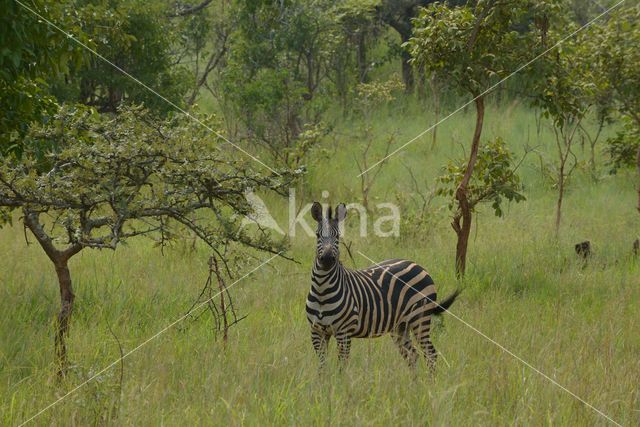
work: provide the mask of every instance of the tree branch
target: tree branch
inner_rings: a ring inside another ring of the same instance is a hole
[[[203,2],[197,5],[184,7],[180,10],[174,13],[169,15],[170,18],[178,17],[182,17],[197,13],[207,7],[214,0],[204,0]]]

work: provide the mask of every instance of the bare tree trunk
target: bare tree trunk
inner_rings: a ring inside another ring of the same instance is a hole
[[[359,31],[357,38],[357,57],[359,80],[360,83],[364,83],[368,82],[368,71],[367,56],[366,37],[366,33],[363,31]]]
[[[56,334],[55,339],[55,352],[58,365],[58,376],[64,376],[66,369],[66,350],[65,337],[68,333],[70,320],[73,308],[74,298],[71,277],[68,265],[69,259],[83,248],[79,243],[73,243],[64,250],[60,250],[55,247],[51,238],[46,232],[39,220],[39,213],[24,209],[24,223],[30,230],[47,255],[54,265],[58,278],[61,301],[61,307],[58,317]]]
[[[417,96],[420,101],[425,100],[427,96],[426,91],[426,74],[425,69],[423,63],[416,69],[417,83],[416,82],[417,90]]]
[[[433,100],[435,119],[435,124],[432,133],[432,142],[431,149],[435,148],[437,140],[437,131],[438,127],[437,124],[440,119],[440,95],[438,83],[437,76],[434,72],[429,81],[432,94]]]
[[[187,101],[187,105],[192,106],[195,101],[201,87],[205,84],[210,73],[215,69],[216,69],[221,59],[225,54],[227,50],[226,43],[227,36],[225,34],[223,41],[223,45],[220,50],[216,52],[212,52],[206,65],[202,75],[198,80],[194,88],[192,93]],[[197,77],[197,71],[196,74]]]
[[[640,214],[640,146],[639,146],[637,151],[636,164],[638,175],[638,200],[637,209]]]
[[[456,276],[459,278],[464,277],[466,269],[466,261],[468,246],[468,241],[470,233],[472,221],[471,211],[466,194],[460,197],[457,196],[459,206],[460,214],[455,216],[452,225],[457,236],[456,251]]]
[[[456,199],[458,202],[459,214],[455,216],[452,225],[457,234],[456,257],[456,274],[459,278],[464,276],[466,268],[466,258],[469,238],[472,222],[472,214],[467,192],[468,185],[474,169],[477,158],[484,117],[484,98],[481,96],[475,99],[476,113],[476,123],[469,160],[463,178],[456,191]]]
[[[59,365],[58,372],[58,376],[64,376],[66,368],[66,348],[65,337],[68,333],[69,327],[69,323],[73,309],[73,305],[75,297],[72,286],[71,276],[68,267],[68,261],[65,259],[61,259],[54,263],[58,279],[61,302],[61,308],[58,316],[57,329],[55,339],[55,345],[56,357]]]
[[[555,134],[559,157],[558,184],[558,197],[556,209],[555,232],[556,240],[559,236],[561,219],[561,212],[565,187],[567,181],[577,166],[577,159],[575,155],[572,151],[572,145],[576,132],[580,125],[580,117],[573,129],[567,128],[558,128],[554,126],[554,130]],[[574,161],[570,167],[568,163],[569,156],[573,156]]]
[[[402,75],[406,93],[412,93],[414,89],[414,79],[413,68],[409,61],[410,61],[411,57],[410,53],[403,49],[401,54],[402,64]]]
[[[564,183],[565,179],[564,172],[564,162],[562,162],[560,166],[558,185],[558,196],[556,209],[555,230],[555,234],[556,240],[559,236],[559,233],[561,221],[561,213],[564,191]]]

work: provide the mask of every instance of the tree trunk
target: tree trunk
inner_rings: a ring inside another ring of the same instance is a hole
[[[416,70],[416,77],[417,75],[416,81],[417,93],[418,99],[422,101],[427,98],[426,87],[426,73],[424,67],[424,65],[420,65]]]
[[[469,160],[463,177],[456,191],[455,197],[458,202],[459,214],[455,217],[452,225],[457,234],[456,257],[456,274],[458,278],[464,277],[466,266],[466,259],[468,243],[472,221],[472,207],[469,202],[467,191],[468,185],[474,169],[477,158],[484,117],[484,99],[482,95],[475,99],[476,113],[476,123]]]
[[[563,199],[564,187],[564,168],[562,164],[560,172],[558,187],[558,196],[556,209],[555,230],[555,235],[556,239],[559,237],[559,233],[561,221],[561,212]]]
[[[468,241],[470,234],[472,219],[471,211],[465,190],[460,196],[456,195],[458,202],[460,211],[460,215],[456,217],[452,225],[457,235],[456,252],[456,276],[460,278],[464,277],[466,269],[466,260],[468,245]],[[461,219],[462,224],[459,223]]]
[[[366,37],[366,33],[363,31],[359,31],[357,38],[357,53],[358,77],[360,83],[368,83],[368,67],[367,60]]]
[[[638,185],[637,189],[638,195],[638,200],[637,209],[640,214],[640,146],[639,146],[637,151],[636,164],[638,175]]]
[[[216,69],[221,59],[226,53],[227,49],[226,44],[227,37],[226,34],[223,40],[223,45],[219,51],[212,53],[203,72],[202,76],[200,76],[197,82],[191,95],[187,101],[187,106],[192,106],[194,103],[201,87],[206,84],[207,79],[209,74],[215,69]],[[197,71],[196,76],[197,78]]]
[[[75,296],[73,293],[71,277],[67,260],[62,259],[55,263],[55,267],[58,279],[61,302],[61,308],[58,317],[57,328],[55,340],[55,348],[57,361],[59,365],[58,372],[58,376],[64,376],[66,368],[66,350],[65,337],[68,333],[69,327],[69,323],[72,313]]]
[[[437,132],[438,128],[437,124],[440,120],[440,98],[439,85],[437,80],[437,76],[434,72],[431,77],[429,81],[433,99],[434,112],[435,118],[434,117],[435,124],[432,131],[432,143],[431,147],[432,151],[435,147],[437,142]]]
[[[414,16],[410,14],[410,9],[405,9],[403,16],[401,18],[390,16],[383,17],[383,21],[390,25],[393,29],[397,31],[403,44],[409,41],[412,35],[412,27],[411,20]],[[413,70],[409,61],[411,58],[411,54],[405,49],[401,49],[402,76],[406,93],[412,93],[414,88],[414,83]]]
[[[58,364],[58,376],[64,376],[66,369],[66,350],[65,337],[68,333],[70,319],[73,308],[74,297],[72,286],[71,276],[68,266],[69,259],[83,248],[79,243],[73,243],[64,250],[60,250],[55,247],[51,238],[46,232],[39,220],[39,213],[24,209],[23,216],[24,223],[30,230],[47,255],[54,265],[58,278],[61,301],[61,308],[58,315],[55,342],[55,348],[56,360]]]
[[[403,49],[401,54],[402,62],[402,75],[406,93],[412,93],[414,88],[414,78],[412,65],[409,62],[411,56],[409,52]]]

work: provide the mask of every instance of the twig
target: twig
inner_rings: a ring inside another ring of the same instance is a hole
[[[119,389],[119,394],[117,410],[116,412],[119,411],[120,404],[122,399],[123,379],[124,373],[124,353],[123,348],[121,342],[118,337],[113,330],[109,321],[108,316],[105,318],[107,325],[109,331],[117,343],[120,355],[120,368],[119,385],[118,383]]]
[[[355,268],[357,268],[357,265],[351,251],[351,245],[354,243],[350,241],[348,245],[345,241],[340,241],[347,250],[348,255],[351,260],[354,267]]]

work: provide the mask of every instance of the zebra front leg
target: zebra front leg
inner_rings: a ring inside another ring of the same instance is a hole
[[[314,329],[311,329],[311,339],[313,347],[319,359],[319,371],[322,371],[325,365],[328,345],[328,342],[330,337],[324,333]]]
[[[336,336],[337,343],[338,349],[338,356],[340,364],[340,370],[348,361],[350,353],[351,338],[347,336]]]

